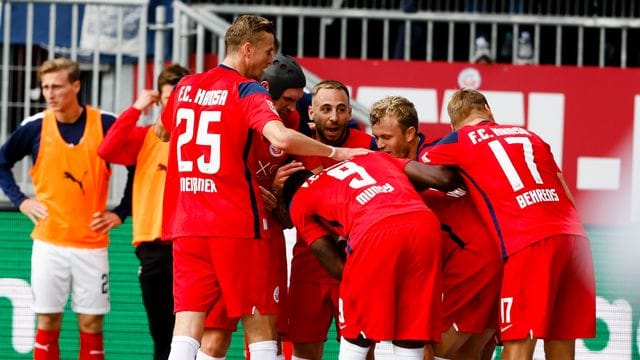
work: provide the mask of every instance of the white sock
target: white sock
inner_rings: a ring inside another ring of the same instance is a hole
[[[257,342],[248,345],[250,356],[252,360],[276,360],[277,354],[277,341],[273,340]]]
[[[365,360],[369,349],[368,347],[362,347],[352,343],[345,339],[341,337],[339,355],[338,360]]]
[[[195,339],[188,336],[173,336],[171,344],[171,350],[169,355],[168,360],[192,360],[196,358],[196,355],[200,346],[199,342]]]
[[[407,348],[401,347],[394,345],[393,348],[393,355],[394,359],[415,360],[422,360],[424,357],[424,347],[414,348]]]
[[[282,353],[276,356],[276,360],[284,360],[284,357]]]
[[[199,349],[196,356],[196,360],[225,360],[226,358],[226,356],[221,357],[217,357],[211,356],[203,352]]]

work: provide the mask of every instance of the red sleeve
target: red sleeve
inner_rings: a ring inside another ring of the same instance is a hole
[[[125,110],[107,132],[101,144],[98,149],[98,155],[108,162],[128,166],[136,164],[137,157],[149,128],[149,126],[135,126],[142,112],[132,106]]]
[[[404,158],[393,158],[394,163],[395,162],[399,169],[404,170],[407,165],[411,160],[412,159]]]
[[[161,121],[167,133],[171,134],[175,125],[174,115],[174,111],[175,95],[174,97],[175,88],[174,88],[161,114]]]
[[[292,202],[290,209],[291,220],[298,233],[298,237],[304,240],[304,242],[310,245],[323,236],[331,235],[331,232],[327,231],[321,224],[314,220],[313,214],[305,210],[303,205],[301,207],[299,202],[305,200],[298,197],[297,202]]]
[[[458,156],[459,150],[460,147],[458,143],[446,143],[444,144],[439,144],[423,152],[419,157],[419,161],[425,164],[436,165],[452,165],[456,166],[460,164],[460,160]]]
[[[263,93],[255,93],[241,98],[242,110],[247,117],[249,122],[249,126],[262,134],[262,130],[265,124],[271,121],[276,120],[281,121],[281,120],[270,97]]]

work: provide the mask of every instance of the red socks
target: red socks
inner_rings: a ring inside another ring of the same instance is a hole
[[[60,331],[58,330],[53,330],[51,331],[47,330],[37,329],[35,339],[34,349],[33,352],[34,360],[59,360],[60,358],[59,344],[58,339],[59,339]]]
[[[94,334],[82,332],[80,332],[80,351],[79,360],[104,360],[105,356],[104,354],[103,339],[103,334],[101,333]]]

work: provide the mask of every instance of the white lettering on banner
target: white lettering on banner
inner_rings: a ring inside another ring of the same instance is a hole
[[[0,278],[0,297],[8,298],[11,303],[12,309],[11,324],[12,328],[11,335],[12,345],[14,350],[19,353],[24,354],[32,351],[34,342],[35,324],[35,314],[32,309],[33,297],[30,285],[26,280],[15,278]]]
[[[633,311],[629,302],[623,298],[610,302],[599,295],[596,299],[596,315],[598,320],[602,321],[605,325],[603,330],[606,334],[599,332],[597,340],[580,340],[576,341],[576,358],[603,359],[620,359],[629,360],[632,356],[633,322],[632,324]],[[35,327],[35,314],[30,306],[33,302],[31,288],[28,282],[22,279],[12,278],[0,278],[0,297],[4,297],[10,300],[12,308],[12,314],[3,318],[10,319],[12,346],[17,353],[24,354],[33,350]],[[534,358],[544,359],[543,341],[539,341],[535,351]],[[602,340],[605,346],[599,346],[599,350],[591,350],[585,345],[585,341],[597,342]],[[295,243],[295,232],[285,231],[285,235],[291,244]],[[640,345],[640,330],[635,341]],[[345,318],[341,317],[340,321],[344,322]],[[3,312],[6,308],[0,308]]]
[[[217,192],[217,189],[215,183],[212,179],[207,178],[191,177],[180,177],[180,192],[191,192],[195,193],[202,192],[212,193]]]

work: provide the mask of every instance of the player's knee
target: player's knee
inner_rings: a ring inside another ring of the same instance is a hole
[[[62,314],[38,314],[37,322],[38,322],[37,328],[44,330],[58,330],[61,328],[62,318]]]
[[[323,352],[323,342],[317,343],[293,343],[293,355],[299,359],[316,360],[321,360]]]
[[[81,332],[90,333],[101,333],[103,329],[103,315],[96,315],[78,314],[78,327]]]
[[[202,338],[200,347],[200,351],[210,356],[215,357],[224,357],[229,349],[231,341],[231,332],[213,330],[215,331],[207,329],[204,334]]]

